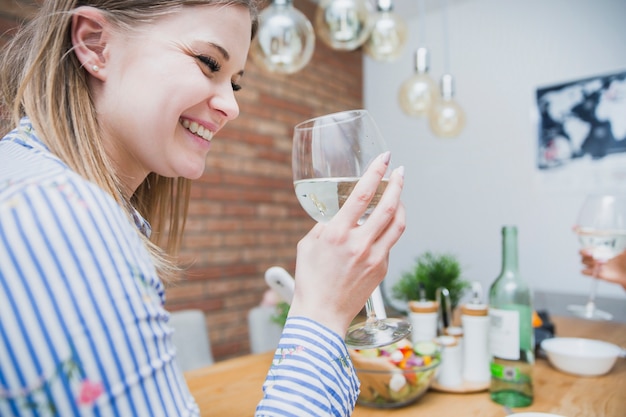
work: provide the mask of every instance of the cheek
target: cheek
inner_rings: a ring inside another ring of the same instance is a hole
[[[208,95],[207,90],[207,79],[194,61],[180,60],[154,60],[149,66],[144,63],[149,61],[145,58],[124,64],[125,71],[115,71],[104,85],[104,101],[98,110],[108,126],[119,135],[132,138],[139,143],[125,145],[134,148],[150,143],[156,144],[171,141],[178,134],[177,129],[180,116],[197,106],[202,105]]]

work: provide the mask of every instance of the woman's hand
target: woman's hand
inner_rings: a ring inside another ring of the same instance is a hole
[[[387,169],[391,154],[387,152],[377,158],[363,176],[337,215],[327,223],[319,223],[298,243],[295,292],[289,315],[307,317],[324,325],[343,336],[352,320],[363,307],[367,299],[386,275],[390,250],[405,230],[405,211],[400,199],[404,178],[404,167],[394,170],[383,195],[375,209],[363,225],[358,224]]]
[[[580,250],[581,260],[585,267],[582,271],[583,274],[590,276],[595,276],[600,279],[621,285],[626,290],[626,251],[624,251],[608,261],[602,263],[595,260],[590,252],[584,249]]]

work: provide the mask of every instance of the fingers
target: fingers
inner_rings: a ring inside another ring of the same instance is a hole
[[[581,257],[581,261],[584,265],[588,267],[592,267],[596,262],[592,255],[589,251],[585,249],[580,249],[579,253]]]
[[[393,171],[384,193],[376,207],[363,226],[361,232],[374,241],[378,239],[382,234],[388,232],[390,223],[395,222],[390,238],[393,240],[397,233],[401,234],[404,230],[404,209],[401,203],[400,198],[404,183],[404,167],[399,167]],[[401,216],[397,216],[399,208],[402,208]],[[399,238],[397,234],[393,242]]]
[[[343,206],[331,221],[337,224],[335,226],[344,225],[350,225],[347,227],[352,227],[358,223],[365,213],[370,203],[375,196],[384,175],[388,168],[391,156],[389,152],[385,152],[375,159],[355,186],[353,190]]]
[[[581,272],[583,275],[592,276],[594,275],[594,268],[586,268],[582,270],[581,271]]]
[[[383,251],[388,252],[397,242],[402,235],[406,227],[406,213],[404,205],[400,202],[391,221],[378,237],[375,243],[378,247],[379,245]]]

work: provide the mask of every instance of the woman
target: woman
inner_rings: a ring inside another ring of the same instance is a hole
[[[3,107],[11,116],[0,145],[0,416],[44,415],[161,416],[198,415],[197,407],[175,362],[161,280],[170,279],[178,271],[173,260],[181,238],[189,195],[189,180],[201,176],[212,139],[227,122],[239,116],[235,93],[240,87],[249,46],[258,24],[255,0],[81,0],[45,1],[38,16],[16,36],[0,58]],[[289,316],[256,415],[350,415],[358,393],[358,382],[341,336],[386,272],[389,251],[405,229],[405,215],[400,199],[404,170],[396,169],[375,212],[362,227],[356,226],[390,161],[388,152],[374,162],[338,215],[330,223],[317,225],[298,243],[295,292]]]

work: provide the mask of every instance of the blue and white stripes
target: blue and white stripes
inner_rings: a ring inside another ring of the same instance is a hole
[[[133,223],[109,195],[69,170],[36,139],[25,119],[21,130],[0,141],[0,416],[76,415],[95,416],[191,416],[200,414],[187,388],[182,374],[173,361],[174,350],[167,324],[168,314],[163,307],[163,287]]]
[[[257,409],[256,416],[351,416],[358,394],[359,382],[344,343],[339,335],[312,321],[301,317],[290,317],[287,321],[269,373],[264,385],[264,397]]]

